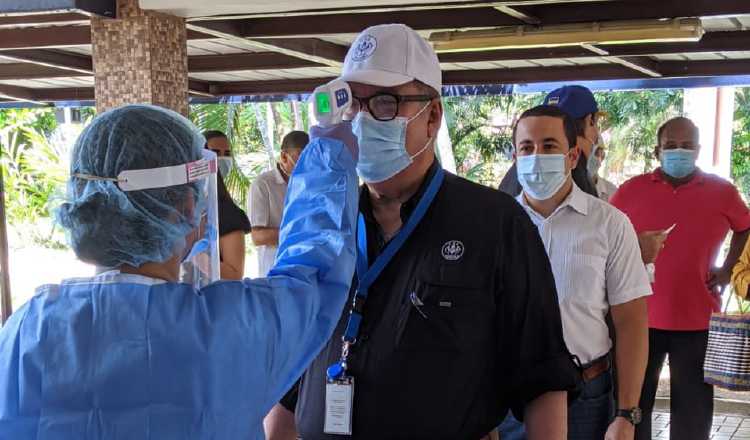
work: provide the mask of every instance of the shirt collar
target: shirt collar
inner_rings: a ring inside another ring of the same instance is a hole
[[[566,198],[553,212],[548,218],[551,218],[567,207],[569,207],[584,216],[588,214],[588,201],[584,192],[579,188],[575,182],[573,182],[571,193]],[[537,216],[541,217],[541,215],[534,210],[527,202],[522,191],[516,198],[516,199],[527,212],[532,213]]]
[[[274,169],[274,177],[277,184],[285,184],[287,183],[281,170],[280,166],[281,165],[277,163],[275,168]]]
[[[705,183],[706,178],[705,174],[700,168],[696,167],[696,173],[690,181],[685,184],[681,185],[682,186],[697,184],[701,184]],[[664,178],[663,173],[660,167],[650,173],[650,177],[653,182],[661,182],[668,183]]]
[[[432,178],[435,174],[439,165],[438,161],[434,160],[427,172],[423,181],[414,195],[401,206],[400,215],[402,223],[406,223],[424,194]],[[359,210],[368,222],[375,221],[372,211],[372,207],[369,195],[369,191],[366,185],[362,185],[360,192]]]

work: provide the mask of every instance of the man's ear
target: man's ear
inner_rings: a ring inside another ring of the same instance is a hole
[[[435,98],[433,102],[429,111],[428,128],[428,136],[431,138],[436,138],[438,134],[440,127],[442,123],[443,109],[442,102],[439,98]]]
[[[571,162],[571,169],[575,169],[580,158],[581,153],[581,149],[576,146],[576,147],[570,149],[568,154],[568,158]]]

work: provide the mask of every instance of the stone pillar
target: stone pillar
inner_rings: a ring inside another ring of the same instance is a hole
[[[99,113],[125,104],[144,103],[158,105],[188,115],[188,77],[186,27],[184,19],[156,12],[140,10],[137,0],[117,0],[117,19],[92,17],[91,23],[95,82],[96,105]]]

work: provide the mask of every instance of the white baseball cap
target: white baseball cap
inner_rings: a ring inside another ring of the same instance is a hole
[[[348,82],[354,82],[385,87],[393,87],[417,80],[428,85],[440,93],[442,85],[441,70],[437,55],[431,45],[414,30],[404,24],[387,24],[369,27],[359,34],[346,55],[342,72],[341,79]]]

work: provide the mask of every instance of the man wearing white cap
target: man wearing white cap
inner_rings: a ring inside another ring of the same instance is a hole
[[[300,380],[296,405],[285,398],[287,409],[295,412],[297,431],[303,440],[342,439],[481,439],[500,423],[509,407],[525,421],[531,439],[561,440],[566,438],[566,391],[575,388],[579,375],[564,342],[553,275],[542,242],[527,215],[511,197],[445,172],[435,159],[434,144],[442,118],[440,65],[434,50],[417,33],[402,24],[372,26],[360,34],[347,54],[341,79],[350,83],[354,104],[349,116],[360,147],[358,174],[365,183],[361,189],[357,270],[347,306],[330,341]]]

